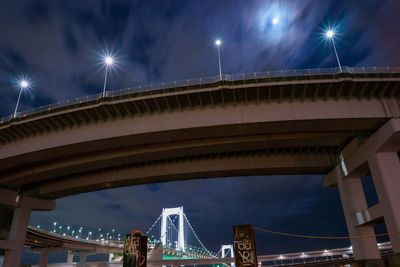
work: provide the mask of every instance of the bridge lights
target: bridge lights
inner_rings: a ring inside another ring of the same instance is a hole
[[[105,67],[105,76],[103,88],[102,97],[105,97],[106,95],[106,87],[108,72],[109,68],[112,68],[116,63],[116,61],[115,56],[109,53],[105,53],[107,54],[103,55],[103,63]]]
[[[335,30],[332,28],[327,28],[329,29],[325,30],[325,37],[326,39],[331,41],[333,46],[336,58],[340,72],[342,72],[342,67],[339,58],[334,38],[336,34]]]
[[[223,42],[219,39],[218,38],[215,42],[215,44],[217,47],[218,56],[219,70],[219,75],[221,81],[222,79],[222,73],[221,62],[220,51],[220,47],[222,43]]]
[[[15,118],[17,114],[17,110],[19,105],[21,95],[23,90],[28,89],[30,86],[29,80],[25,78],[20,78],[18,82],[18,86],[20,89],[19,93],[18,98],[15,109],[13,116],[13,118]]]

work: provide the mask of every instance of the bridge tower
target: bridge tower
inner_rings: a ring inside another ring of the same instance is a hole
[[[185,246],[184,225],[184,219],[183,206],[175,208],[163,208],[162,214],[161,231],[161,241],[164,246],[167,245],[167,220],[169,216],[176,215],[179,217],[178,239],[177,248],[184,252],[186,251]]]
[[[228,255],[229,252],[231,254],[229,255],[233,258],[234,258],[234,254],[233,247],[232,245],[222,245],[221,248],[221,257],[224,258]],[[234,263],[231,263],[231,266],[233,267],[235,266]]]

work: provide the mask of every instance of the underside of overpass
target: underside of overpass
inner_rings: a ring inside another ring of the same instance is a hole
[[[121,186],[177,180],[216,177],[279,174],[323,174],[329,172],[338,162],[341,149],[355,137],[368,137],[392,117],[399,116],[400,74],[395,73],[377,74],[361,74],[342,73],[333,75],[299,76],[283,78],[267,78],[236,81],[221,81],[216,83],[125,94],[79,103],[22,116],[0,124],[0,187],[16,190],[28,195],[53,199],[79,193]]]

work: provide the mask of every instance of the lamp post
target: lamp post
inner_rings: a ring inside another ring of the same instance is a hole
[[[106,95],[106,87],[108,72],[109,68],[111,68],[115,63],[115,58],[111,55],[108,54],[108,55],[103,56],[103,63],[105,66],[105,76],[103,88],[102,97],[105,97]]]
[[[53,222],[53,232],[56,233],[56,228],[57,222]]]
[[[336,33],[333,29],[327,29],[329,30],[325,31],[325,37],[332,42],[332,43],[334,50],[336,58],[340,72],[342,72],[342,67],[339,58],[338,53],[337,51],[335,42],[334,37]]]
[[[20,91],[19,92],[18,98],[15,109],[13,116],[13,118],[15,118],[17,114],[17,110],[19,105],[21,95],[23,90],[27,88],[29,88],[29,84],[28,80],[24,79],[21,79],[18,84],[19,84]]]
[[[217,47],[218,56],[219,70],[219,75],[221,81],[222,79],[222,75],[221,60],[220,51],[220,47],[222,43],[223,42],[219,39],[218,38],[215,42],[215,44]]]

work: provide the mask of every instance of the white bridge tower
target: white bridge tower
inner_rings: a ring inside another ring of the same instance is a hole
[[[234,254],[233,247],[232,245],[222,245],[221,248],[221,257],[224,258],[230,253],[231,258],[234,258]],[[234,263],[231,263],[231,266],[233,267],[235,266]]]
[[[161,231],[161,241],[164,246],[168,245],[167,244],[167,220],[169,216],[173,215],[177,215],[179,218],[178,238],[177,249],[182,251],[185,252],[185,246],[184,225],[184,218],[183,207],[178,207],[176,208],[163,208],[162,214]]]

